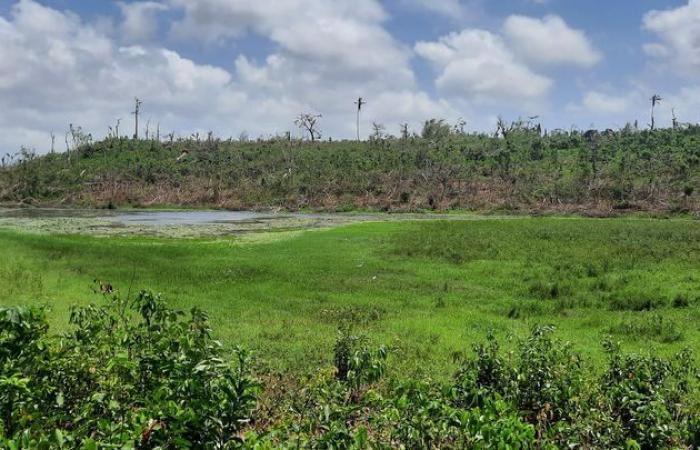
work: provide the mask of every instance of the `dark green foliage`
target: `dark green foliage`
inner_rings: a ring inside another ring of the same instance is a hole
[[[456,398],[459,404],[466,406],[501,400],[519,412],[521,419],[535,427],[538,440],[560,447],[611,448],[640,448],[645,449],[678,448],[697,445],[698,401],[697,369],[689,351],[683,351],[670,361],[652,356],[624,355],[618,346],[608,341],[603,343],[609,355],[608,367],[598,381],[583,365],[580,359],[567,344],[551,339],[551,328],[535,326],[530,337],[519,345],[519,357],[513,360],[514,355],[502,355],[495,339],[490,337],[486,346],[480,345],[475,348],[477,358],[467,360],[455,379]]]
[[[195,309],[188,315],[167,308],[158,296],[143,290],[132,300],[108,293],[101,304],[72,309],[71,331],[60,337],[48,336],[44,309],[0,308],[0,447],[11,449],[77,448],[89,450],[101,448],[309,449],[467,449],[552,449],[556,448],[639,449],[693,448],[700,444],[698,371],[689,351],[682,351],[674,359],[624,354],[616,344],[604,342],[609,362],[601,374],[593,371],[569,345],[554,338],[552,327],[538,326],[511,351],[504,352],[493,334],[488,335],[486,343],[475,346],[475,355],[463,361],[451,384],[400,376],[385,378],[388,353],[384,347],[373,350],[368,338],[341,329],[336,340],[332,369],[310,370],[299,379],[265,375],[262,391],[247,373],[247,353],[236,348],[234,363],[226,363],[227,353],[211,338],[205,313]]]
[[[0,434],[6,441],[4,447],[34,448],[41,445],[54,447],[59,436],[67,448],[121,447],[154,448],[229,448],[239,442],[239,432],[247,421],[254,402],[255,386],[247,375],[247,354],[237,349],[235,363],[227,362],[219,344],[210,337],[206,314],[194,308],[189,316],[167,308],[158,296],[143,290],[133,300],[108,295],[102,304],[74,309],[71,316],[72,330],[61,338],[48,337],[44,311],[13,308],[0,310],[0,384],[5,388],[0,395],[0,411],[4,419]]]
[[[578,407],[578,400],[583,392],[583,375],[580,358],[567,344],[551,340],[552,327],[535,327],[530,337],[521,343],[518,358],[514,360],[507,360],[500,354],[499,347],[493,336],[489,336],[488,346],[479,345],[474,348],[478,358],[472,360],[468,360],[457,374],[455,380],[459,403],[467,406],[483,404],[495,396],[504,399],[518,410],[526,421],[537,425],[539,432],[543,431],[557,421],[571,418]]]
[[[674,308],[686,308],[690,306],[690,301],[688,295],[684,293],[680,293],[675,296],[673,300],[672,305]]]
[[[161,203],[238,208],[282,206],[291,209],[307,207],[340,210],[355,208],[397,209],[401,210],[467,208],[473,209],[586,210],[608,215],[612,210],[661,210],[677,212],[698,211],[698,194],[694,186],[700,185],[700,126],[639,132],[631,129],[595,134],[595,146],[579,131],[545,133],[520,122],[504,128],[498,138],[485,134],[467,134],[438,120],[427,120],[422,137],[384,138],[363,142],[307,142],[277,138],[247,142],[199,138],[160,142],[148,140],[113,139],[85,143],[68,154],[54,154],[38,157],[25,149],[9,166],[0,168],[0,202],[83,204],[109,207]]]
[[[697,374],[689,351],[680,352],[673,360],[666,360],[651,356],[622,355],[617,345],[606,341],[605,346],[609,353],[609,367],[601,379],[601,388],[602,400],[612,416],[620,426],[624,435],[638,443],[642,449],[672,448],[687,440],[694,448],[698,443],[693,431],[699,413],[697,409],[689,407],[689,395],[693,389],[697,401],[697,386],[693,381]]]

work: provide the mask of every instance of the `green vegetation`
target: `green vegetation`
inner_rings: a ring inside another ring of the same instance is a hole
[[[694,359],[700,337],[700,221],[687,219],[536,217],[460,217],[449,214],[448,219],[363,222],[318,230],[172,238],[144,235],[87,235],[0,229],[0,449],[101,448],[248,448],[387,449],[392,448],[633,449],[694,448],[700,445],[700,370]]]
[[[696,447],[700,442],[698,370],[688,350],[670,359],[623,354],[615,343],[604,342],[608,360],[601,376],[594,375],[570,345],[553,339],[551,327],[534,327],[529,337],[519,342],[515,354],[502,352],[496,339],[490,335],[487,343],[474,346],[475,355],[463,359],[452,381],[442,383],[401,377],[385,378],[387,349],[371,350],[363,339],[344,330],[337,338],[331,370],[316,371],[298,384],[288,384],[269,377],[261,390],[248,371],[248,354],[237,349],[235,363],[227,362],[218,343],[211,339],[206,315],[194,307],[188,317],[166,307],[159,297],[143,290],[132,299],[111,294],[109,285],[100,286],[105,298],[101,304],[72,309],[69,330],[60,337],[49,335],[44,310],[33,308],[0,308],[0,444],[8,449],[59,448],[135,448],[139,449],[226,448],[272,449],[279,448],[355,449],[424,448],[547,448],[654,449]]]
[[[351,209],[411,210],[434,209],[586,211],[606,215],[615,210],[697,212],[700,180],[700,126],[640,131],[630,126],[618,131],[557,131],[545,133],[528,122],[500,123],[497,136],[465,133],[440,121],[427,121],[421,136],[390,137],[379,134],[366,142],[312,142],[274,138],[252,142],[222,141],[211,136],[169,141],[110,139],[94,143],[83,136],[74,137],[75,147],[70,152],[37,157],[27,149],[13,157],[5,157],[0,172],[0,201],[17,204],[65,204],[105,207],[126,206],[179,205],[233,208],[267,208],[344,210]]]
[[[146,286],[165,294],[176,308],[188,310],[194,305],[210,312],[217,337],[227,346],[240,344],[258,353],[274,369],[298,371],[327,362],[338,326],[351,325],[394,350],[391,370],[445,379],[456,369],[450,358],[483,337],[491,329],[502,338],[525,335],[535,323],[556,325],[561,338],[572,342],[576,350],[601,363],[605,357],[599,342],[610,333],[629,350],[646,350],[650,344],[667,357],[686,346],[698,349],[700,330],[700,223],[691,220],[515,218],[501,219],[362,223],[330,229],[269,236],[270,240],[233,237],[170,239],[142,236],[101,238],[81,235],[42,235],[0,230],[0,305],[49,305],[51,325],[62,331],[69,316],[68,305],[91,301],[90,283],[94,279],[112,283],[122,294]],[[651,317],[660,317],[660,332]]]

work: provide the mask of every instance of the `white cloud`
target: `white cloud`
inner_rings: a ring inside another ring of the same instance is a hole
[[[121,25],[121,30],[125,41],[129,43],[136,43],[150,40],[157,30],[157,13],[167,10],[168,8],[165,4],[152,1],[140,1],[131,3],[117,2],[120,8],[123,16],[123,21]]]
[[[582,102],[582,106],[587,110],[591,112],[605,114],[621,114],[629,111],[629,110],[632,105],[632,99],[628,96],[619,96],[607,94],[597,91],[589,91],[584,96]]]
[[[16,150],[22,144],[36,146],[38,150],[46,150],[50,144],[49,132],[54,129],[59,143],[70,122],[98,135],[104,135],[108,125],[114,124],[119,117],[123,118],[122,134],[131,133],[129,115],[133,96],[144,98],[144,124],[149,119],[162,122],[162,130],[187,130],[204,123],[224,131],[221,117],[234,112],[246,102],[246,96],[233,83],[231,74],[225,70],[211,66],[201,65],[163,48],[120,47],[107,36],[72,14],[57,11],[30,0],[22,0],[13,6],[8,19],[0,18],[0,34],[3,44],[0,48],[0,109],[11,113],[0,115],[0,151]]]
[[[415,52],[430,62],[439,73],[436,83],[439,90],[447,94],[462,96],[476,101],[505,100],[527,100],[538,99],[547,93],[553,81],[542,75],[536,73],[516,59],[501,37],[485,30],[468,29],[458,33],[453,33],[442,37],[437,41],[416,43]]]
[[[183,3],[184,18],[179,27],[181,33],[207,30],[206,39],[229,39],[237,33],[259,33],[269,35],[277,45],[274,52],[261,61],[233,53],[229,69],[199,63],[154,43],[120,46],[109,27],[96,26],[69,12],[55,10],[32,0],[19,0],[0,22],[0,108],[8,113],[0,115],[0,154],[27,144],[45,152],[50,144],[49,132],[54,129],[59,149],[69,122],[78,125],[100,137],[121,117],[121,135],[132,134],[133,96],[143,98],[142,126],[151,118],[151,127],[160,122],[162,135],[172,130],[184,136],[195,130],[211,130],[221,136],[237,135],[244,130],[255,136],[291,130],[295,116],[304,111],[323,112],[321,127],[325,136],[350,137],[354,135],[355,121],[353,99],[364,96],[369,102],[363,115],[363,128],[368,133],[370,120],[385,122],[389,128],[405,121],[416,124],[429,117],[453,119],[458,115],[446,101],[433,98],[417,89],[410,63],[411,52],[396,41],[381,25],[386,16],[380,5],[370,0],[355,2],[309,2],[304,4],[312,9],[301,15],[293,8],[302,6],[302,0],[275,5],[271,2],[222,1],[220,15],[206,23],[207,15]],[[236,16],[237,30],[221,34],[214,31],[224,28],[226,17]],[[131,33],[131,38],[146,39],[152,28],[148,24],[137,28],[147,34]],[[130,27],[127,19],[116,27],[123,30]],[[289,20],[290,12],[295,12],[297,20]],[[201,0],[199,6],[211,0]]]
[[[645,45],[644,49],[651,56],[666,59],[671,62],[673,66],[693,78],[697,78],[700,71],[700,0],[689,0],[687,5],[663,11],[652,10],[643,17],[643,25],[645,29],[656,34],[660,42]]]
[[[592,67],[602,60],[602,55],[594,47],[583,31],[571,28],[560,16],[548,15],[541,19],[517,15],[513,15],[508,17],[504,24],[503,31],[511,47],[517,55],[530,62],[551,65],[574,65],[584,67]]]
[[[658,58],[665,58],[671,56],[671,53],[668,48],[664,45],[657,43],[645,43],[643,47],[644,52],[650,56]]]
[[[693,85],[682,87],[676,93],[666,96],[663,104],[667,110],[666,114],[668,117],[672,107],[674,109],[679,121],[682,123],[688,122],[695,123],[700,123],[700,84],[693,84]]]
[[[269,39],[279,46],[277,53],[287,60],[295,60],[303,64],[309,72],[323,73],[331,71],[342,77],[365,77],[386,74],[394,83],[409,84],[413,82],[413,75],[408,63],[410,54],[381,26],[387,15],[377,0],[288,0],[284,2],[269,0],[260,0],[253,2],[246,0],[202,0],[195,2],[184,0],[171,0],[172,4],[183,9],[185,18],[173,25],[172,29],[175,36],[215,41],[239,36],[247,32],[253,32]]]
[[[305,110],[323,113],[322,127],[334,135],[352,136],[355,126],[352,102],[361,95],[370,101],[363,116],[369,121],[373,110],[387,113],[375,120],[387,122],[424,119],[428,116],[446,117],[455,113],[444,101],[434,100],[418,89],[410,61],[411,51],[391,36],[382,25],[388,16],[377,0],[290,0],[285,2],[229,0],[202,0],[198,2],[172,0],[173,4],[183,9],[185,17],[173,26],[174,36],[198,37],[209,42],[220,42],[237,38],[246,33],[254,33],[269,39],[275,44],[275,49],[260,62],[240,54],[235,61],[235,75],[241,86],[262,105],[269,99],[279,99],[288,105],[290,117]]]

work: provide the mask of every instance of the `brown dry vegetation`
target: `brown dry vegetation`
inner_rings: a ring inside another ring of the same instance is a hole
[[[441,128],[424,130],[424,135],[405,138],[382,137],[365,142],[314,142],[274,139],[251,142],[188,139],[166,142],[113,139],[85,144],[70,153],[36,156],[26,150],[0,169],[0,201],[17,204],[94,206],[98,207],[172,205],[237,209],[280,208],[294,210],[306,208],[328,210],[371,209],[393,211],[465,209],[490,210],[581,212],[595,216],[627,211],[697,212],[700,208],[698,189],[700,182],[700,126],[639,132],[630,127],[618,131],[546,133],[521,125],[497,136],[461,133]]]

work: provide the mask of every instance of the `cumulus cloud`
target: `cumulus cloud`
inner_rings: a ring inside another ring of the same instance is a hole
[[[602,55],[594,47],[583,31],[571,28],[560,16],[548,15],[541,19],[517,15],[513,15],[508,17],[504,24],[503,31],[512,49],[517,55],[530,62],[551,65],[574,65],[584,67],[592,67],[602,60]]]
[[[411,51],[395,39],[382,25],[388,16],[377,0],[291,0],[284,2],[265,0],[254,2],[239,0],[203,0],[196,2],[171,0],[173,6],[183,9],[183,19],[172,26],[173,36],[196,38],[212,43],[237,38],[247,33],[253,33],[271,40],[275,46],[273,52],[260,61],[245,55],[238,55],[235,61],[235,77],[250,95],[262,104],[269,98],[280,99],[298,111],[306,110],[324,113],[323,127],[333,133],[351,136],[354,126],[352,101],[361,95],[369,100],[365,116],[370,118],[373,110],[388,101],[396,101],[385,108],[386,115],[376,119],[390,123],[399,120],[416,120],[434,116],[447,117],[455,114],[444,101],[434,100],[418,89],[411,65]],[[408,107],[414,108],[411,113],[397,114]]]
[[[0,131],[3,151],[14,150],[24,143],[45,151],[49,143],[48,133],[53,129],[59,137],[71,122],[100,135],[120,117],[126,122],[134,95],[144,98],[144,119],[162,120],[164,127],[181,128],[194,116],[202,125],[209,119],[213,128],[221,124],[220,115],[230,114],[246,101],[246,96],[234,84],[230,73],[220,68],[198,64],[168,49],[134,46],[120,47],[109,37],[71,13],[57,11],[30,0],[21,0],[13,6],[8,19],[0,18],[0,34],[3,44],[0,48],[0,108],[13,113],[0,115]]]
[[[647,13],[643,19],[643,25],[645,29],[655,34],[660,41],[644,45],[644,50],[651,56],[668,60],[675,67],[687,75],[697,79],[700,72],[700,0],[689,0],[687,5],[663,11],[654,10]]]
[[[620,114],[628,111],[632,105],[632,99],[628,96],[619,96],[606,94],[598,91],[589,91],[584,96],[582,102],[582,106],[587,110],[591,112],[605,114]]]
[[[438,89],[447,94],[462,96],[479,101],[498,100],[526,100],[539,98],[546,94],[552,85],[552,80],[535,72],[523,64],[519,62],[500,36],[485,30],[468,29],[458,33],[452,33],[432,42],[418,42],[415,47],[416,53],[430,62],[439,74],[436,81]]]
[[[277,44],[274,52],[260,60],[233,53],[229,67],[219,67],[199,63],[152,41],[143,44],[121,43],[149,39],[155,15],[139,26],[122,7],[124,21],[116,25],[119,30],[133,29],[118,39],[110,29],[85,21],[71,12],[54,10],[33,0],[18,0],[5,18],[0,15],[0,108],[11,113],[0,116],[0,151],[13,151],[24,143],[44,152],[50,144],[49,131],[54,130],[60,142],[69,122],[80,126],[100,137],[121,117],[121,134],[132,134],[130,112],[135,95],[144,100],[142,126],[151,118],[151,126],[160,121],[162,134],[171,131],[185,135],[192,131],[212,131],[226,137],[244,131],[254,136],[291,130],[295,116],[303,111],[323,112],[322,129],[325,136],[344,137],[354,136],[354,99],[361,95],[369,100],[364,117],[397,126],[400,121],[415,124],[428,117],[453,118],[459,116],[444,100],[435,99],[418,89],[410,63],[411,53],[382,28],[385,13],[377,1],[341,2],[273,2],[222,1],[220,15],[208,21],[206,5],[217,1],[182,2],[171,0],[167,8],[181,8],[183,18],[178,26],[181,33],[196,32],[191,26],[210,34],[201,39],[231,39],[238,33],[257,33],[269,36]],[[237,18],[235,29],[216,34],[231,14]],[[141,2],[151,15],[162,8]],[[305,16],[293,8],[304,6],[310,9]],[[298,21],[288,20],[293,9]]]
[[[413,82],[413,75],[408,63],[410,54],[381,26],[387,15],[377,0],[290,0],[283,2],[268,0],[251,1],[245,0],[202,0],[195,2],[184,0],[171,0],[172,4],[184,10],[184,18],[171,27],[175,36],[215,41],[239,36],[247,32],[256,33],[273,41],[278,47],[277,53],[286,60],[295,60],[304,64],[309,72],[315,72],[321,75],[326,72],[335,72],[342,77],[366,77],[371,74],[375,76],[384,73],[396,83],[407,85]]]
[[[124,40],[128,43],[138,43],[151,39],[157,30],[157,14],[168,9],[165,4],[152,1],[141,1],[132,3],[118,2],[118,4],[123,16],[123,21],[121,25],[121,29]]]

